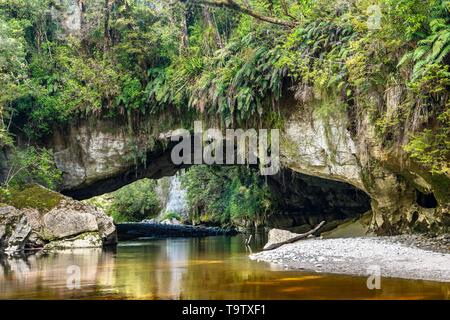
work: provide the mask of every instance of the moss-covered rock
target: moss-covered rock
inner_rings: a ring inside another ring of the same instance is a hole
[[[39,210],[39,212],[44,213],[56,207],[65,197],[59,193],[53,191],[42,186],[35,184],[31,184],[22,188],[14,187],[8,189],[10,194],[7,199],[6,197],[3,199],[0,198],[0,202],[4,202],[8,205],[14,206],[16,209],[33,208]]]
[[[0,207],[0,249],[7,251],[20,251],[26,249],[35,249],[45,247],[47,250],[61,248],[100,247],[105,244],[115,244],[117,240],[115,227],[112,218],[108,217],[104,212],[94,206],[77,201],[35,184],[20,189],[16,188],[8,189],[8,197],[3,199],[5,205]]]

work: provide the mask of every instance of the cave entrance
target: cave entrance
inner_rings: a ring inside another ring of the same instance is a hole
[[[274,176],[259,176],[257,168],[242,166],[218,166],[194,165],[188,168],[179,170],[174,174],[155,179],[141,179],[126,186],[93,202],[98,204],[105,200],[112,201],[114,207],[109,210],[117,222],[126,222],[127,216],[134,222],[154,220],[154,221],[179,220],[185,223],[198,225],[217,226],[234,224],[236,226],[247,228],[262,226],[273,228],[287,229],[296,232],[303,232],[324,220],[328,223],[326,229],[330,229],[345,221],[359,217],[370,210],[370,197],[362,191],[347,183],[301,174],[285,168]],[[251,210],[264,211],[264,201],[272,201],[270,210],[261,214]],[[185,184],[181,184],[182,179],[187,179]],[[192,201],[188,204],[189,196]]]
[[[371,209],[370,198],[366,193],[347,183],[307,175],[295,172],[288,169],[282,169],[279,173],[268,180],[272,190],[279,200],[280,205],[278,213],[269,216],[267,221],[269,226],[300,232],[306,231],[323,220],[327,222],[327,229],[331,229],[337,225],[350,219],[358,218]]]
[[[347,220],[359,217],[371,209],[370,196],[350,184],[320,177],[297,173],[287,168],[283,168],[275,175],[260,176],[256,178],[245,170],[259,171],[257,166],[235,165],[175,165],[171,158],[171,152],[174,143],[156,148],[146,156],[146,161],[125,167],[120,171],[97,178],[95,182],[82,183],[73,188],[61,191],[65,194],[79,200],[91,198],[99,195],[111,193],[135,182],[151,180],[146,185],[154,183],[165,177],[173,177],[184,170],[191,172],[202,166],[207,169],[209,178],[214,180],[212,184],[215,188],[210,185],[200,186],[194,193],[198,193],[205,197],[198,202],[194,211],[197,215],[204,213],[208,215],[217,208],[225,210],[234,201],[232,210],[228,212],[225,221],[230,221],[229,217],[240,216],[240,211],[246,210],[252,205],[245,202],[249,199],[237,194],[240,188],[251,197],[262,190],[251,189],[252,183],[264,181],[269,189],[269,193],[275,198],[277,206],[264,213],[264,217],[258,216],[252,224],[256,226],[261,225],[301,232],[303,228],[309,229],[324,219],[327,223],[327,229]],[[123,202],[130,201],[130,206],[134,204],[133,195],[124,193]],[[211,197],[217,190],[226,187],[227,191],[217,197]],[[205,174],[199,173],[196,179],[200,181],[205,179]],[[241,179],[231,187],[232,182],[236,180],[236,175]],[[137,212],[137,219],[147,219]],[[430,198],[423,202],[431,206]],[[212,200],[217,202],[215,206],[209,205]],[[193,223],[204,223],[192,218]],[[235,197],[229,198],[231,192]],[[153,209],[153,217],[157,210]],[[207,223],[215,223],[213,219]],[[165,207],[164,202],[159,207]],[[171,214],[171,209],[165,211]],[[146,212],[145,207],[142,212]]]
[[[436,199],[433,193],[423,193],[420,191],[416,189],[416,201],[419,206],[423,208],[436,208],[438,204]]]

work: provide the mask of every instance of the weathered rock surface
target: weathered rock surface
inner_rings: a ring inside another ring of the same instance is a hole
[[[405,155],[401,146],[388,150],[383,148],[376,136],[374,126],[365,116],[360,117],[356,124],[351,124],[348,113],[339,112],[327,117],[313,114],[307,117],[304,110],[291,101],[282,101],[285,106],[283,113],[284,123],[280,136],[280,160],[285,171],[295,172],[301,178],[287,179],[278,176],[268,177],[269,183],[283,204],[283,214],[269,217],[268,222],[274,227],[282,228],[305,225],[311,227],[320,220],[343,220],[356,217],[371,209],[372,215],[369,229],[378,234],[392,234],[429,231],[439,233],[449,229],[450,223],[450,198],[449,191],[450,179],[446,177],[435,177],[420,168]],[[54,150],[57,166],[64,172],[65,193],[78,199],[83,199],[116,189],[143,177],[156,178],[173,175],[180,167],[173,164],[170,158],[171,146],[168,136],[171,130],[166,129],[166,134],[153,133],[161,123],[155,123],[142,117],[142,126],[147,125],[147,134],[134,134],[127,129],[126,123],[104,119],[93,119],[79,122],[61,130],[55,130],[51,143]],[[135,148],[146,151],[146,161],[133,162]],[[144,138],[153,141],[151,145],[144,143]],[[387,99],[391,108],[396,101]],[[167,119],[161,118],[161,122],[169,123]],[[424,203],[421,198],[432,199]]]
[[[0,207],[0,248],[4,248],[5,251],[11,252],[23,250],[28,237],[31,231],[31,227],[27,222],[26,216],[22,215],[20,211],[15,208],[11,206]]]
[[[66,208],[63,204],[45,214],[43,221],[43,230],[45,237],[50,240],[53,239],[59,239],[87,232],[96,231],[98,230],[98,225],[95,216],[88,212],[77,211]]]
[[[60,195],[44,188],[33,185],[32,188],[41,192],[56,194],[61,200],[52,208],[42,208],[38,209],[28,207],[29,203],[34,203],[30,199],[34,193],[29,194],[25,197],[27,189],[15,195],[15,204],[24,208],[17,208],[7,205],[0,206],[0,250],[8,252],[16,252],[28,249],[44,248],[48,250],[62,248],[67,249],[89,247],[99,247],[109,244],[115,244],[117,240],[116,230],[112,219],[103,212],[95,207]],[[21,198],[24,202],[20,203],[16,200]]]
[[[268,241],[264,247],[264,249],[266,249],[272,246],[272,245],[287,241],[294,238],[299,235],[299,234],[291,232],[286,230],[276,229],[271,229],[268,234]]]
[[[60,240],[53,241],[49,243],[44,246],[44,250],[48,251],[49,250],[63,250],[68,249],[91,248],[95,248],[102,247],[103,243],[101,236],[97,233],[85,233],[80,235],[73,238],[68,238]]]

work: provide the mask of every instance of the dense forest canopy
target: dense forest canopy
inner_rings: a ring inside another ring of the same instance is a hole
[[[400,127],[411,127],[409,143],[403,148],[430,172],[449,175],[450,140],[449,73],[450,34],[449,19],[450,2],[443,0],[341,0],[115,0],[0,0],[0,146],[14,148],[14,135],[19,133],[29,139],[30,145],[49,134],[54,125],[64,123],[76,117],[131,117],[141,113],[171,112],[175,115],[199,114],[217,119],[223,127],[264,120],[276,125],[282,120],[279,116],[279,100],[286,92],[294,95],[300,104],[314,106],[314,112],[325,115],[339,109],[351,112],[357,102],[366,109],[356,111],[369,113],[377,126],[380,139],[387,146],[395,140]],[[43,162],[49,167],[50,150],[36,148],[12,157],[26,168],[17,176],[29,174],[42,183],[52,186],[59,175],[35,164]],[[385,110],[372,99],[371,92],[383,92],[391,86],[403,86],[407,92],[401,109],[394,119],[385,116]],[[62,13],[73,2],[81,11],[81,29],[75,32],[61,23]],[[410,123],[411,115],[420,114],[420,122]]]

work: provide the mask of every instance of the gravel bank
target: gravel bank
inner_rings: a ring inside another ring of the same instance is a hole
[[[321,239],[309,239],[286,245],[274,250],[257,253],[250,255],[250,259],[284,265],[285,269],[301,269],[321,272],[345,274],[367,276],[369,267],[375,265],[380,267],[381,277],[390,277],[450,282],[450,254],[425,250],[406,244],[406,240],[395,237],[363,237],[361,238]]]

